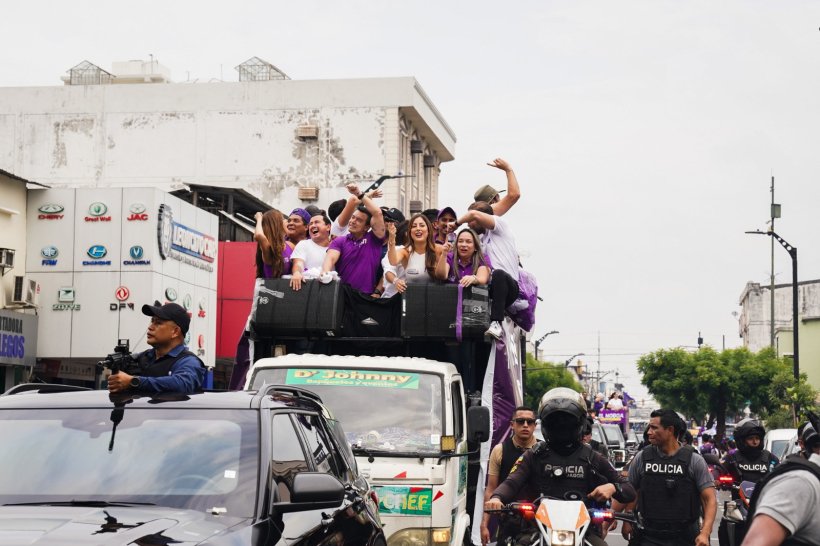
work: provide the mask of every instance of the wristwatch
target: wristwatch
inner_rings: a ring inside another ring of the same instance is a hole
[[[136,376],[132,378],[130,384],[131,388],[139,388],[141,384],[141,380],[140,377]]]

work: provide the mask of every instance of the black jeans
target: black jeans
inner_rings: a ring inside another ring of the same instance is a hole
[[[496,268],[492,273],[490,288],[490,296],[492,300],[490,312],[490,320],[501,322],[504,318],[505,309],[511,305],[518,298],[519,292],[519,286],[517,281],[506,272]]]

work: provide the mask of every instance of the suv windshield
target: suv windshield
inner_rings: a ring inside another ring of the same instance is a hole
[[[441,375],[391,370],[350,369],[262,368],[255,374],[251,388],[256,390],[266,383],[275,383],[301,386],[315,392],[344,426],[348,442],[354,447],[371,451],[384,451],[422,453],[439,453],[442,430],[443,396]]]
[[[622,432],[619,426],[614,424],[602,424],[603,431],[607,439],[607,443],[610,445],[615,445],[619,448],[623,448],[625,441]]]
[[[0,467],[8,470],[0,474],[0,504],[94,501],[144,503],[203,511],[218,509],[221,514],[238,517],[253,517],[258,463],[258,413],[250,410],[201,410],[126,409],[99,408],[77,409],[33,409],[0,411],[0,436],[4,445],[0,452]],[[113,419],[120,419],[112,445]]]

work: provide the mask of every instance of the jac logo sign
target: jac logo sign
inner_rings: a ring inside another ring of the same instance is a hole
[[[60,205],[54,204],[46,204],[38,208],[39,213],[38,219],[43,220],[58,220],[63,218],[64,214],[61,213],[64,211],[64,207]]]
[[[98,202],[94,202],[89,206],[88,213],[89,215],[84,218],[86,222],[110,222],[112,218],[106,215],[108,211],[107,207],[104,203]]]
[[[146,207],[141,203],[135,203],[130,206],[129,211],[131,212],[130,216],[126,217],[127,221],[147,221],[149,217],[146,211]]]

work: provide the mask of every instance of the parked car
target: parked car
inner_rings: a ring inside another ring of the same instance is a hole
[[[17,386],[0,397],[0,435],[4,443],[0,455],[0,491],[0,537],[16,537],[16,543],[60,544],[103,543],[113,545],[141,544],[278,545],[310,546],[327,543],[329,537],[344,537],[344,543],[359,546],[387,546],[372,489],[359,472],[340,425],[314,393],[293,386],[265,385],[258,391],[154,395],[110,395],[104,391],[81,390],[62,385]]]
[[[786,456],[796,451],[797,433],[797,429],[793,428],[787,428],[783,429],[773,429],[768,431],[764,438],[764,448],[770,452],[781,460]]]

